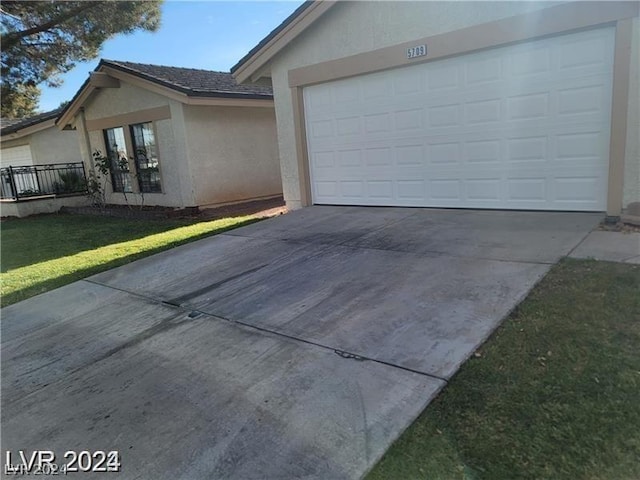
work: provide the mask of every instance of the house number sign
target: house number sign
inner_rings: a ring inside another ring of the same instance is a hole
[[[426,56],[427,52],[427,50],[426,45],[422,44],[424,45],[419,45],[407,48],[407,58],[410,59],[422,56]]]

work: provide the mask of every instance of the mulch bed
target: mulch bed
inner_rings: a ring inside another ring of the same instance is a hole
[[[252,201],[238,204],[226,205],[220,207],[199,209],[198,207],[178,208],[155,206],[145,206],[141,207],[122,205],[107,205],[103,207],[88,206],[78,207],[62,207],[60,211],[62,213],[85,215],[93,215],[126,218],[151,219],[186,218],[201,220],[212,220],[224,218],[251,215],[272,216],[287,212],[283,197]]]
[[[285,213],[288,211],[285,205],[284,199],[280,197],[268,199],[252,201],[238,204],[228,205],[212,208],[203,208],[197,216],[204,220],[213,220],[223,218],[250,215],[273,216]]]
[[[613,224],[609,224],[603,221],[597,228],[597,230],[606,231],[620,232],[625,233],[640,232],[640,226],[633,225],[625,222],[620,221]]]

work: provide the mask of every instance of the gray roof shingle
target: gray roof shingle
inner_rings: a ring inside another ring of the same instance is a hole
[[[57,109],[35,115],[30,117],[19,119],[5,118],[1,118],[0,123],[0,135],[6,135],[51,119],[55,119],[62,110],[62,108],[57,108]]]
[[[206,70],[155,65],[102,59],[98,67],[103,66],[109,67],[129,73],[150,81],[178,91],[191,96],[269,99],[273,97],[271,87],[252,85],[239,85],[230,73]]]

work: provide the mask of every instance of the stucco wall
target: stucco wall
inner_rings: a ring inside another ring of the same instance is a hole
[[[1,145],[2,149],[29,144],[30,146],[33,164],[62,164],[83,161],[78,142],[78,134],[74,131],[60,131],[56,126],[51,127],[17,139],[3,141]]]
[[[83,161],[80,151],[78,141],[78,134],[74,131],[61,131],[56,127],[52,127],[30,135],[30,141],[32,157],[34,164],[63,163]]]
[[[197,205],[212,205],[281,194],[282,190],[277,147],[275,114],[273,108],[193,106],[185,105],[184,110],[188,155],[190,161]]]
[[[272,60],[271,71],[278,124],[278,135],[281,169],[285,199],[289,208],[301,207],[301,197],[295,139],[291,92],[288,86],[288,71],[295,68],[356,54],[428,36],[447,32],[552,6],[560,2],[372,2],[339,2]],[[637,133],[629,132],[627,153],[628,164],[625,179],[625,205],[634,199],[640,200]],[[629,113],[631,130],[638,126],[637,75],[637,22],[635,22],[635,90],[635,103],[631,102],[633,112]]]
[[[183,104],[163,96],[121,81],[120,88],[108,88],[97,91],[85,106],[86,119],[91,121],[168,105],[171,111],[171,118],[154,122],[158,151],[163,193],[144,193],[144,205],[153,205],[183,207],[196,206],[184,135],[184,127]],[[140,195],[127,193],[127,201],[122,193],[112,193],[109,185],[107,199],[109,203],[123,204],[127,202],[138,205],[142,199]],[[104,136],[101,129],[87,132],[92,151],[99,150],[105,154]]]
[[[125,82],[121,80],[119,88],[103,88],[95,91],[89,100],[85,105],[85,114],[87,120],[94,120],[138,111],[166,105],[173,103],[180,103],[161,95]]]
[[[629,100],[629,105],[627,129],[627,142],[625,154],[625,166],[623,198],[623,207],[635,202],[640,202],[640,83],[639,79],[640,67],[640,21],[636,17],[633,22],[631,61],[630,69]]]
[[[32,215],[58,212],[63,206],[72,207],[84,206],[88,205],[89,201],[86,196],[75,196],[71,197],[50,198],[35,200],[31,200],[16,202],[0,202],[0,217],[26,217]]]

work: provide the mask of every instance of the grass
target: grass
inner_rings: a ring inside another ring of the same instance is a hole
[[[253,222],[258,220],[249,216],[228,218],[203,222],[182,219],[160,220],[139,220],[92,216],[70,215],[46,215],[2,222],[0,233],[1,248],[0,253],[0,284],[1,306],[5,306],[97,273],[176,246]]]
[[[467,362],[433,402],[397,441],[368,476],[368,480],[397,479],[617,479],[640,479],[640,266],[601,262],[565,260],[555,267],[471,360]]]

